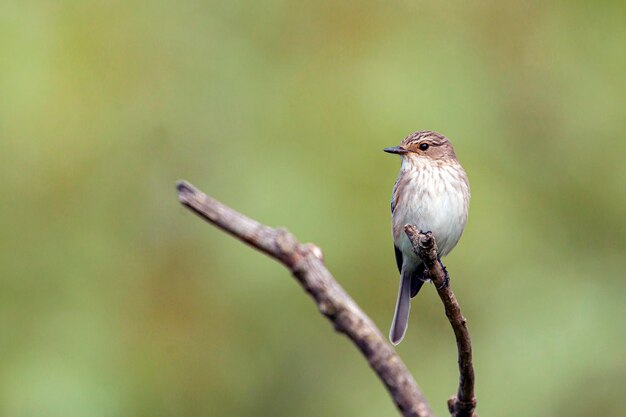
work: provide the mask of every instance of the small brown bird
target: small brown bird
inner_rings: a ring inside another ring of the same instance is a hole
[[[410,306],[410,299],[416,295],[425,281],[428,281],[423,264],[414,251],[404,231],[405,224],[412,224],[422,231],[431,231],[436,241],[439,255],[443,257],[453,249],[459,240],[466,224],[470,197],[469,183],[465,171],[457,160],[452,144],[445,136],[433,131],[418,131],[406,137],[399,146],[384,149],[385,152],[401,155],[402,161],[400,172],[393,188],[391,205],[392,221],[392,231],[397,265],[400,272],[400,284],[395,312],[390,332],[390,339],[393,344],[398,344],[403,338],[407,328]]]

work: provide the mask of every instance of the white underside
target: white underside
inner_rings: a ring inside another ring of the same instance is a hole
[[[395,208],[393,218],[394,242],[403,253],[405,262],[414,263],[420,263],[403,229],[405,224],[412,224],[422,231],[431,231],[435,238],[440,256],[445,256],[455,247],[463,232],[467,219],[467,212],[469,201],[469,189],[466,182],[455,175],[452,167],[422,166],[409,165],[403,162],[402,170],[407,170],[401,174],[409,175],[410,179],[402,191],[402,197]]]

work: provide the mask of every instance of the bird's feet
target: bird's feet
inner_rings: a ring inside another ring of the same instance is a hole
[[[440,265],[443,270],[445,275],[443,283],[439,286],[436,288],[439,290],[443,289],[449,286],[450,278],[447,269],[443,263],[442,262],[439,256],[438,257],[438,261]]]

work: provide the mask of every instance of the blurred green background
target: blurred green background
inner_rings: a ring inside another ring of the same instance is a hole
[[[466,234],[446,262],[473,336],[480,416],[619,416],[625,408],[626,338],[624,299],[626,260],[626,53],[626,8],[623,2],[512,2],[310,1],[221,2],[29,1],[0,2],[0,218],[2,234],[0,257],[0,415],[9,417],[128,416],[397,416],[386,391],[347,339],[336,334],[284,268],[197,219],[178,204],[173,184],[182,177],[224,202],[269,225],[282,226],[323,248],[329,269],[386,335],[391,320],[398,280],[390,234],[389,199],[400,161],[382,152],[416,129],[436,129],[451,138],[471,180],[473,197]],[[429,286],[414,302],[409,332],[398,349],[439,416],[446,416],[445,401],[457,387],[456,352],[452,334],[434,290]]]

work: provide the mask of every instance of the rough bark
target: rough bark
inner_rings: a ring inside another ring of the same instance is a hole
[[[459,385],[457,395],[451,397],[448,401],[448,407],[452,417],[478,417],[474,412],[476,406],[476,400],[474,390],[474,371],[472,361],[472,348],[470,335],[467,326],[467,321],[461,312],[459,304],[449,284],[449,280],[446,269],[439,259],[435,239],[430,232],[423,233],[419,231],[412,225],[405,225],[405,232],[411,242],[414,252],[424,261],[429,277],[433,281],[444,307],[446,315],[453,329],[457,344],[459,372]]]

